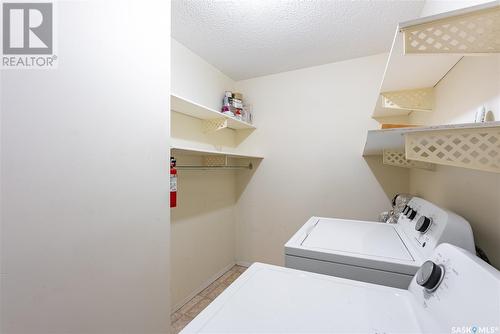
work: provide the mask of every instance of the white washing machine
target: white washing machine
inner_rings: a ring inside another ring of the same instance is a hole
[[[430,260],[425,262],[407,289],[395,288],[258,263],[254,264],[192,321],[180,333],[390,333],[498,333],[500,324],[500,273],[477,257],[464,250],[448,244],[441,244],[434,252]]]
[[[445,242],[464,248],[475,255],[475,249],[472,231],[468,222],[459,216],[418,197],[413,197],[403,211],[396,224],[391,224],[352,220],[312,217],[285,245],[285,263],[286,267],[400,288],[406,288],[414,275],[425,259],[429,257],[438,244]]]

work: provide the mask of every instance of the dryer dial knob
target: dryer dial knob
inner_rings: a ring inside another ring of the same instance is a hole
[[[415,225],[415,230],[416,230],[422,233],[425,233],[429,228],[432,223],[432,219],[425,216],[421,216],[417,221]]]
[[[408,214],[408,210],[409,212],[410,208],[408,205],[405,205],[405,206],[402,212],[403,212],[403,213],[406,217]]]
[[[417,213],[417,211],[413,209],[409,209],[411,210],[407,213],[409,214],[407,215],[410,220],[412,220],[416,217]]]
[[[420,268],[416,274],[416,283],[422,286],[429,292],[436,290],[440,283],[444,274],[444,269],[440,266],[429,260],[428,259]]]

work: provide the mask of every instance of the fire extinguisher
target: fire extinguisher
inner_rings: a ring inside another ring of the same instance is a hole
[[[171,208],[175,208],[177,203],[177,171],[175,167],[176,167],[176,159],[173,157],[171,157],[170,162],[170,206]]]

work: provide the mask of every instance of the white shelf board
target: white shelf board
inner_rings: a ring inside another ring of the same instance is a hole
[[[381,86],[380,92],[385,92],[434,87],[462,57],[461,55],[439,54],[417,55],[404,55],[403,48],[403,36],[398,27],[391,51],[389,56]],[[392,109],[384,108],[377,106],[374,111],[373,118],[382,117],[404,115],[408,115],[412,110]]]
[[[408,55],[404,55],[404,45],[403,36],[398,27],[386,68],[383,81],[381,87],[381,92],[405,90],[423,88],[434,87],[446,74],[462,57],[461,55],[440,54]]]
[[[500,6],[500,1],[496,0],[476,5],[449,11],[415,19],[406,21],[399,24],[401,29],[407,28],[418,25],[429,23],[440,20],[456,17],[463,15],[474,13],[482,10],[491,9]]]
[[[194,147],[179,145],[175,144],[171,146],[172,154],[196,155],[205,156],[221,156],[219,155],[226,156],[232,158],[240,158],[259,159],[263,159],[263,157],[259,155],[242,153],[237,152],[233,151],[227,151]]]
[[[398,91],[405,90],[434,87],[460,60],[466,54],[404,54],[404,35],[400,29],[462,15],[494,7],[499,6],[500,1],[493,1],[488,3],[421,18],[400,23],[396,31],[391,50],[387,63],[381,87],[380,92]],[[374,109],[372,117],[375,118],[392,116],[407,115],[413,111],[409,110],[403,110],[383,108],[377,105]]]
[[[363,156],[378,155],[382,155],[384,149],[397,150],[403,150],[405,145],[405,140],[404,136],[406,133],[415,132],[434,131],[460,129],[475,128],[500,127],[500,121],[496,121],[494,122],[472,123],[441,125],[410,128],[400,128],[376,130],[369,130],[367,136],[363,153]]]
[[[255,126],[246,122],[238,120],[232,117],[225,115],[218,111],[181,97],[173,94],[171,94],[171,110],[180,113],[203,120],[218,119],[223,118],[228,120],[228,128],[237,130],[244,129],[255,129]]]

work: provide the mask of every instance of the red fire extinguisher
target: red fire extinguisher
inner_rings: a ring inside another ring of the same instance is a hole
[[[171,209],[176,207],[177,199],[177,171],[175,167],[176,167],[176,159],[173,157],[171,157],[170,162],[170,205]]]

